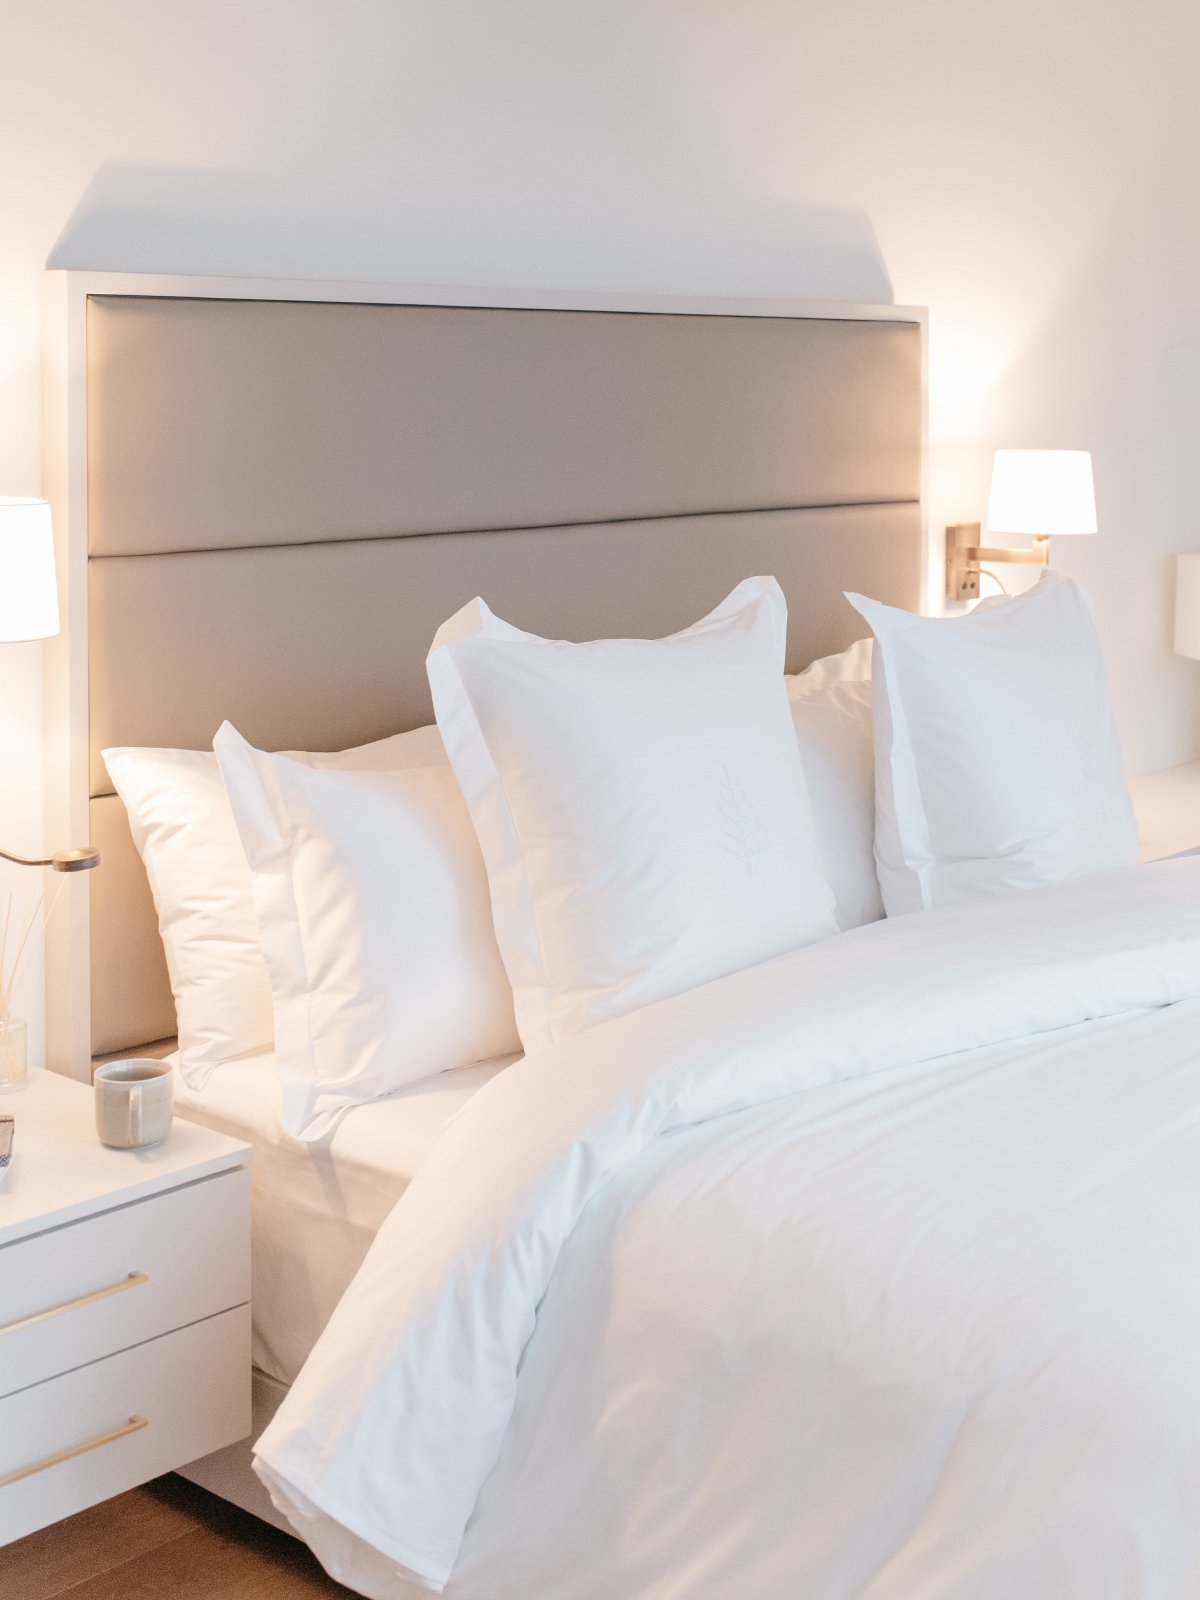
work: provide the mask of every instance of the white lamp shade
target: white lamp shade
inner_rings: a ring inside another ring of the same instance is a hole
[[[1185,554],[1176,556],[1175,650],[1179,655],[1200,660],[1200,554]]]
[[[1003,450],[995,452],[987,525],[989,532],[1010,535],[1035,535],[1050,536],[1095,534],[1097,526],[1091,455],[1088,451],[1060,450]]]
[[[0,643],[36,640],[54,636],[60,631],[50,505],[44,500],[0,497]]]

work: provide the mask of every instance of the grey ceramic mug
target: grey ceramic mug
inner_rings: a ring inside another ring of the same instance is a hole
[[[170,1065],[152,1058],[133,1058],[109,1063],[97,1069],[93,1078],[96,1126],[100,1141],[108,1147],[134,1149],[156,1144],[166,1137],[171,1127],[173,1108],[173,1073]]]

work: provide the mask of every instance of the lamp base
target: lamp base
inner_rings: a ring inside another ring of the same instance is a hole
[[[993,548],[980,545],[981,527],[979,523],[953,525],[946,527],[946,597],[952,600],[967,601],[979,598],[981,568],[983,564],[1022,564],[1049,567],[1049,537],[1041,535],[1034,536],[1032,549]]]

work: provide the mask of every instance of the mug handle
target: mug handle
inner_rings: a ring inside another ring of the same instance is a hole
[[[128,1134],[129,1142],[132,1147],[139,1146],[142,1142],[143,1110],[143,1084],[139,1082],[130,1084]]]

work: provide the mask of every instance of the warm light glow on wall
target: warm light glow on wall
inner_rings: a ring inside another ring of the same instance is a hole
[[[1200,661],[1200,554],[1184,554],[1176,557],[1176,593],[1174,646],[1176,653]]]

